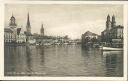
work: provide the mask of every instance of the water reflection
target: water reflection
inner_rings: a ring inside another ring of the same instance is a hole
[[[103,52],[105,65],[106,69],[106,76],[120,76],[120,75],[123,76],[123,67],[120,66],[123,66],[123,60],[119,58],[123,58],[123,54],[122,56],[123,52],[121,51],[110,51],[112,52],[106,51],[108,52]],[[116,74],[117,75],[115,75],[115,74]]]
[[[87,67],[87,69],[86,69],[88,73],[87,77],[88,76],[105,76],[104,68],[102,60],[102,55],[101,50],[100,50],[97,48],[91,48],[87,49],[82,49],[82,54],[84,58],[84,62],[86,62],[85,67]]]
[[[5,75],[8,76],[31,76],[122,76],[123,74],[123,52],[102,52],[100,49],[96,48],[89,48],[87,49],[83,48],[82,49],[80,45],[67,45],[63,46],[5,46]]]
[[[28,64],[26,64],[28,68],[26,71],[27,73],[31,73],[33,70],[32,71],[31,59],[31,51],[29,46],[26,46],[26,63]],[[31,75],[29,74],[28,74],[29,76]]]

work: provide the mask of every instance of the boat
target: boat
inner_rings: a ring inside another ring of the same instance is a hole
[[[119,48],[109,47],[102,47],[102,50],[105,51],[123,51],[123,48]]]
[[[52,45],[52,43],[45,43],[42,45],[47,46]]]
[[[69,44],[66,42],[62,44],[67,45]]]

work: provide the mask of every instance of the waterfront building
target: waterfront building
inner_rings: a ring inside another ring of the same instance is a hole
[[[49,44],[53,44],[55,39],[54,37],[50,36],[43,36],[39,34],[34,34],[34,39],[35,39],[37,44],[42,45]]]
[[[6,43],[9,42],[7,43],[16,42],[17,28],[16,20],[14,16],[13,17],[13,13],[12,16],[11,15],[9,26],[4,28],[4,42]]]
[[[17,41],[15,42],[20,43],[25,43],[26,41],[26,35],[22,33],[18,35],[17,36]]]
[[[26,41],[26,35],[24,33],[23,28],[17,26],[16,22],[16,18],[12,15],[10,19],[10,21],[9,26],[4,28],[4,42],[7,43],[25,43]]]
[[[16,38],[14,34],[12,29],[10,28],[4,28],[4,42],[7,43],[11,43],[16,41]]]
[[[89,31],[85,32],[83,35],[82,33],[82,38],[81,42],[83,47],[90,47],[91,46],[92,48],[93,45],[98,43],[99,41],[99,35],[96,34]]]
[[[35,36],[30,33],[26,31],[24,33],[26,37],[26,42],[32,44],[36,43],[36,39],[33,37]]]
[[[17,28],[17,33],[16,42],[19,43],[25,43],[26,41],[26,35],[25,35],[23,31],[22,33],[22,28]]]
[[[119,25],[111,29],[111,31],[110,35],[112,39],[123,39],[123,26]]]
[[[28,41],[30,44],[35,44],[36,42],[36,38],[35,40],[33,36],[29,36]]]
[[[38,44],[42,44],[43,40],[43,36],[42,36],[38,34],[34,33],[34,35],[33,35],[35,40],[36,40],[37,45]]]
[[[119,25],[116,25],[116,22],[114,14],[112,17],[112,22],[111,20],[109,15],[108,14],[106,24],[106,28],[102,33],[101,31],[101,36],[103,44],[107,44],[105,45],[110,44],[118,43],[119,45],[119,43],[122,44],[123,44],[123,26]]]

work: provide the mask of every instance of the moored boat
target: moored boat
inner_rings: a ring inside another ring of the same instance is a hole
[[[109,47],[102,47],[102,50],[105,51],[123,51],[123,48],[119,48]]]

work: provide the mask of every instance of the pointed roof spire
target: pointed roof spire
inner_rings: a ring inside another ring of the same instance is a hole
[[[44,31],[44,27],[42,22],[41,31]]]
[[[113,13],[112,20],[114,23],[115,21],[115,17]]]
[[[42,22],[41,31],[40,29],[41,35],[45,36],[44,35],[44,29],[43,24]]]
[[[29,12],[28,11],[27,23],[27,27],[31,27],[30,24],[29,16]]]
[[[110,15],[108,13],[107,20],[110,21]]]
[[[110,19],[110,17],[109,13],[107,17],[109,17]]]
[[[113,14],[112,18],[116,19],[115,18],[115,15]]]

